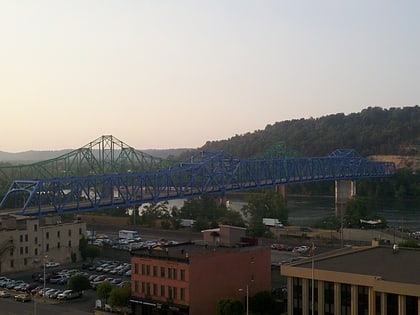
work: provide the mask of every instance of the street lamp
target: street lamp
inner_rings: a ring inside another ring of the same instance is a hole
[[[246,315],[249,315],[249,286],[247,283],[246,288]],[[239,289],[239,291],[243,291],[243,289]]]
[[[45,297],[46,281],[46,261],[48,257],[46,254],[44,257],[43,277],[43,296]]]

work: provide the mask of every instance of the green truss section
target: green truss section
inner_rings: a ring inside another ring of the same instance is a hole
[[[0,166],[0,191],[5,192],[14,180],[21,179],[32,179],[82,176],[147,171],[161,169],[172,165],[178,162],[155,157],[138,150],[124,143],[111,135],[104,135],[82,147],[56,158],[29,164]]]

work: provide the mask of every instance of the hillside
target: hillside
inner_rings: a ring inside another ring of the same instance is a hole
[[[341,113],[325,116],[318,118],[300,119],[278,122],[272,125],[267,125],[265,129],[247,133],[243,135],[237,135],[226,140],[208,142],[200,149],[205,150],[224,150],[237,157],[245,158],[259,156],[276,148],[297,154],[299,156],[324,156],[338,149],[354,149],[363,156],[378,155],[391,155],[418,156],[420,149],[420,106],[384,109],[377,107],[370,107],[359,112],[346,115]]]

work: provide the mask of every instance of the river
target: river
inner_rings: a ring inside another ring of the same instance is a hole
[[[368,201],[368,208],[371,214],[377,213],[383,216],[387,221],[389,227],[400,228],[400,227],[407,228],[413,231],[420,231],[420,205],[415,201],[379,200]],[[334,215],[334,197],[307,197],[289,196],[287,204],[289,215],[289,225],[310,226],[324,218]],[[232,199],[229,204],[233,209],[239,211],[247,203],[240,199]],[[182,207],[183,200],[174,200],[170,202],[170,206]]]

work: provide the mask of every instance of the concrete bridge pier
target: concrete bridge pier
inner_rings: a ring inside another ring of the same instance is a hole
[[[346,209],[347,202],[356,195],[356,182],[353,180],[337,180],[339,181],[335,181],[335,215],[340,218],[344,217]]]

